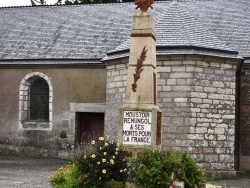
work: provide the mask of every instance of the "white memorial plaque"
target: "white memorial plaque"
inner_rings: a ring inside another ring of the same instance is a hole
[[[152,112],[144,111],[124,111],[123,118],[123,144],[136,145],[151,145],[151,128]]]

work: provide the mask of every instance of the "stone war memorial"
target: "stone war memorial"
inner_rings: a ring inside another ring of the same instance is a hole
[[[161,144],[161,112],[157,104],[157,100],[156,57],[156,47],[155,24],[154,18],[146,11],[154,1],[134,1],[138,8],[142,11],[133,17],[130,50],[128,69],[128,77],[126,89],[126,96],[125,101],[120,110],[120,118],[119,133],[118,137],[125,146],[156,146]]]
[[[167,150],[186,152],[193,156],[199,164],[205,165],[208,176],[219,178],[235,176],[237,171],[250,171],[250,109],[250,50],[249,39],[250,27],[249,0],[170,0],[166,1],[136,0],[134,2],[98,3],[71,5],[11,7],[0,8],[0,92],[0,154],[14,154],[58,157],[63,158],[72,157],[79,145],[91,142],[91,138],[106,136],[111,140],[116,140],[134,156],[143,148],[161,148]]]

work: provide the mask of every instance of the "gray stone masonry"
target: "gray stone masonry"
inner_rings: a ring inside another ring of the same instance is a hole
[[[176,56],[174,60],[169,56],[163,57],[157,59],[158,105],[162,112],[162,144],[163,148],[171,148],[181,151],[186,151],[194,155],[199,163],[204,163],[209,171],[231,173],[234,171],[234,154],[235,112],[235,85],[237,62],[235,64],[224,61],[201,61],[198,56],[194,61],[189,57]],[[119,109],[123,102],[125,97],[124,95],[126,83],[126,61],[119,64],[107,65],[107,97],[105,122],[105,134],[117,139],[117,130],[119,113]]]
[[[107,65],[107,79],[106,96],[107,100],[106,101],[105,125],[105,135],[109,135],[111,139],[112,138],[117,139],[118,126],[119,122],[119,110],[123,103],[125,99],[125,93],[127,81],[127,65],[128,61],[125,61],[120,64],[117,64]]]
[[[157,62],[158,66],[158,100],[160,109],[163,111],[163,147],[175,149],[192,153],[197,159],[199,163],[205,163],[208,170],[215,171],[234,171],[234,154],[235,110],[235,92],[236,66],[232,64],[228,64],[224,62],[217,62],[190,60],[183,59],[174,61],[170,60],[162,60]]]

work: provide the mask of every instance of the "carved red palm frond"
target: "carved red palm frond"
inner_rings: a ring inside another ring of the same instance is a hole
[[[137,63],[134,76],[134,83],[132,85],[132,89],[135,93],[136,91],[137,85],[136,83],[140,77],[140,75],[143,70],[143,63],[145,60],[147,56],[146,57],[147,53],[146,47],[145,45],[141,53],[140,57],[137,61]]]

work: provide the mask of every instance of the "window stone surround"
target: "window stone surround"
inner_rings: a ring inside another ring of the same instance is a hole
[[[51,131],[52,129],[52,100],[53,102],[52,96],[53,90],[51,82],[49,77],[44,74],[40,72],[34,72],[27,74],[23,79],[20,84],[19,93],[19,125],[18,130],[42,130]],[[47,122],[37,121],[31,120],[33,121],[29,121],[29,99],[29,91],[32,80],[37,79],[35,78],[40,78],[44,79],[47,83],[49,87],[49,121]]]

